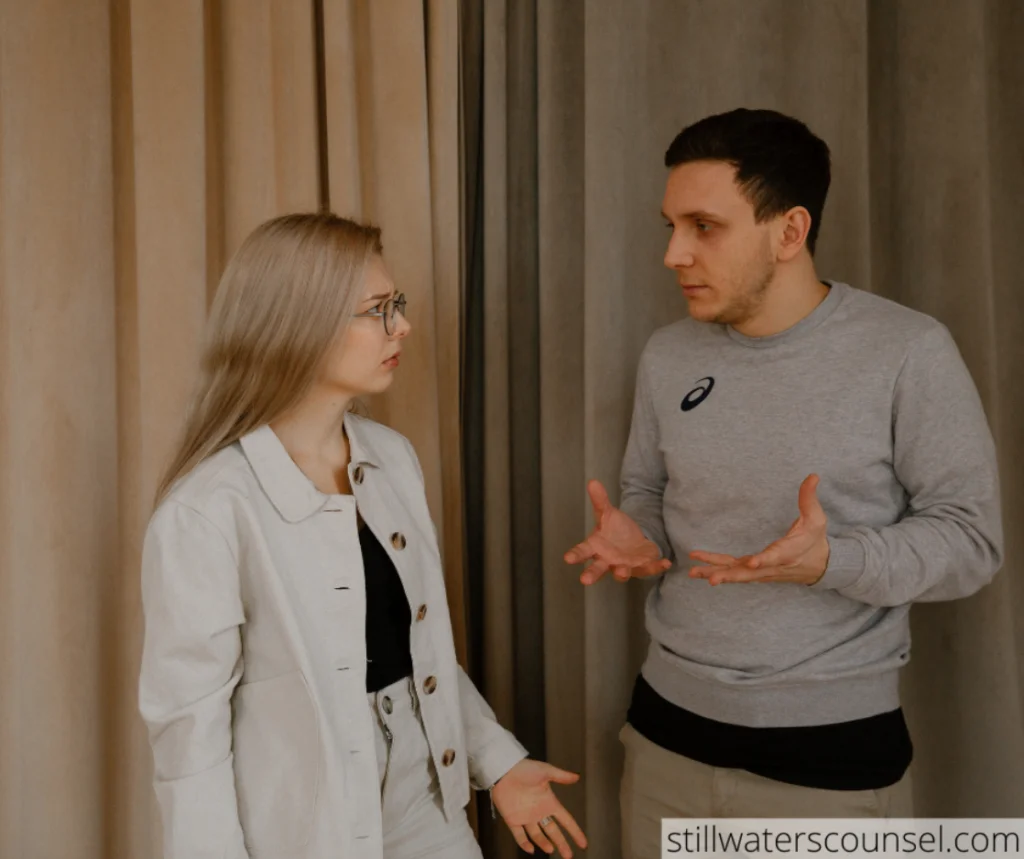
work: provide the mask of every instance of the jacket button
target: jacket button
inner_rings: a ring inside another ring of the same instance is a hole
[[[353,473],[353,480],[357,485],[361,485],[363,481],[364,477],[364,471],[362,466],[357,466]]]
[[[385,696],[382,700],[382,707],[385,713],[389,715],[393,713],[393,703],[391,697]]]
[[[442,764],[446,767],[450,767],[454,762],[456,758],[456,753],[454,749],[447,749],[444,753],[442,760]]]
[[[436,677],[432,676],[428,676],[424,682],[424,690],[426,694],[430,695],[434,693],[437,687],[437,682]]]
[[[417,614],[417,621],[423,621],[427,614],[427,606],[428,605],[424,604],[419,607]]]
[[[406,537],[402,534],[398,532],[391,535],[391,542],[394,548],[399,551],[404,550],[407,544]]]

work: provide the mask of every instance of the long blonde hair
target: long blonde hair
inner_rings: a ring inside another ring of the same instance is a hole
[[[155,501],[158,506],[174,484],[204,460],[251,431],[273,421],[297,404],[313,385],[320,363],[341,329],[349,323],[358,300],[366,266],[382,249],[379,229],[328,213],[282,215],[261,225],[249,235],[228,264],[221,279],[209,315],[198,383],[192,396],[180,442],[158,488]]]

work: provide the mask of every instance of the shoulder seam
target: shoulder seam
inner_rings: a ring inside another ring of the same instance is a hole
[[[202,512],[193,506],[177,499],[169,499],[167,503],[172,504],[189,511],[195,515],[203,521],[220,537],[236,565],[239,563],[236,555],[229,541],[226,536],[218,526],[207,516]]]

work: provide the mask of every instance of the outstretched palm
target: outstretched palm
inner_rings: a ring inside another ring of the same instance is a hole
[[[644,535],[637,523],[628,515],[611,504],[605,489],[599,481],[591,480],[587,487],[594,511],[596,526],[587,539],[575,546],[563,556],[567,563],[573,564],[587,561],[591,562],[581,575],[581,581],[585,584],[593,584],[611,569],[616,579],[624,582],[630,578],[656,575],[671,567],[670,561],[660,558],[659,548]]]
[[[828,519],[817,497],[818,476],[812,474],[801,483],[798,496],[799,517],[786,534],[757,554],[738,557],[726,554],[703,551],[691,551],[690,558],[704,563],[691,568],[689,575],[694,578],[703,578],[716,585],[726,582],[760,582],[813,584],[823,576],[828,566],[830,551],[827,529]]]
[[[580,848],[587,847],[586,837],[571,814],[567,811],[551,788],[551,782],[566,785],[575,784],[580,779],[577,774],[565,771],[544,762],[525,759],[514,766],[493,788],[492,797],[495,807],[505,821],[519,846],[527,853],[535,853],[531,840],[546,853],[559,852],[563,859],[571,859],[573,853],[562,830],[569,834]]]

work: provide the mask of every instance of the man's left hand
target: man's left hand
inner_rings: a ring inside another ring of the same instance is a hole
[[[819,481],[818,475],[810,475],[800,486],[798,501],[800,515],[784,537],[772,543],[759,553],[741,557],[701,551],[690,552],[690,557],[707,565],[692,567],[690,577],[707,579],[713,585],[729,582],[760,582],[813,584],[821,578],[827,568],[829,557],[829,546],[827,536],[827,517],[817,498],[816,491]]]

